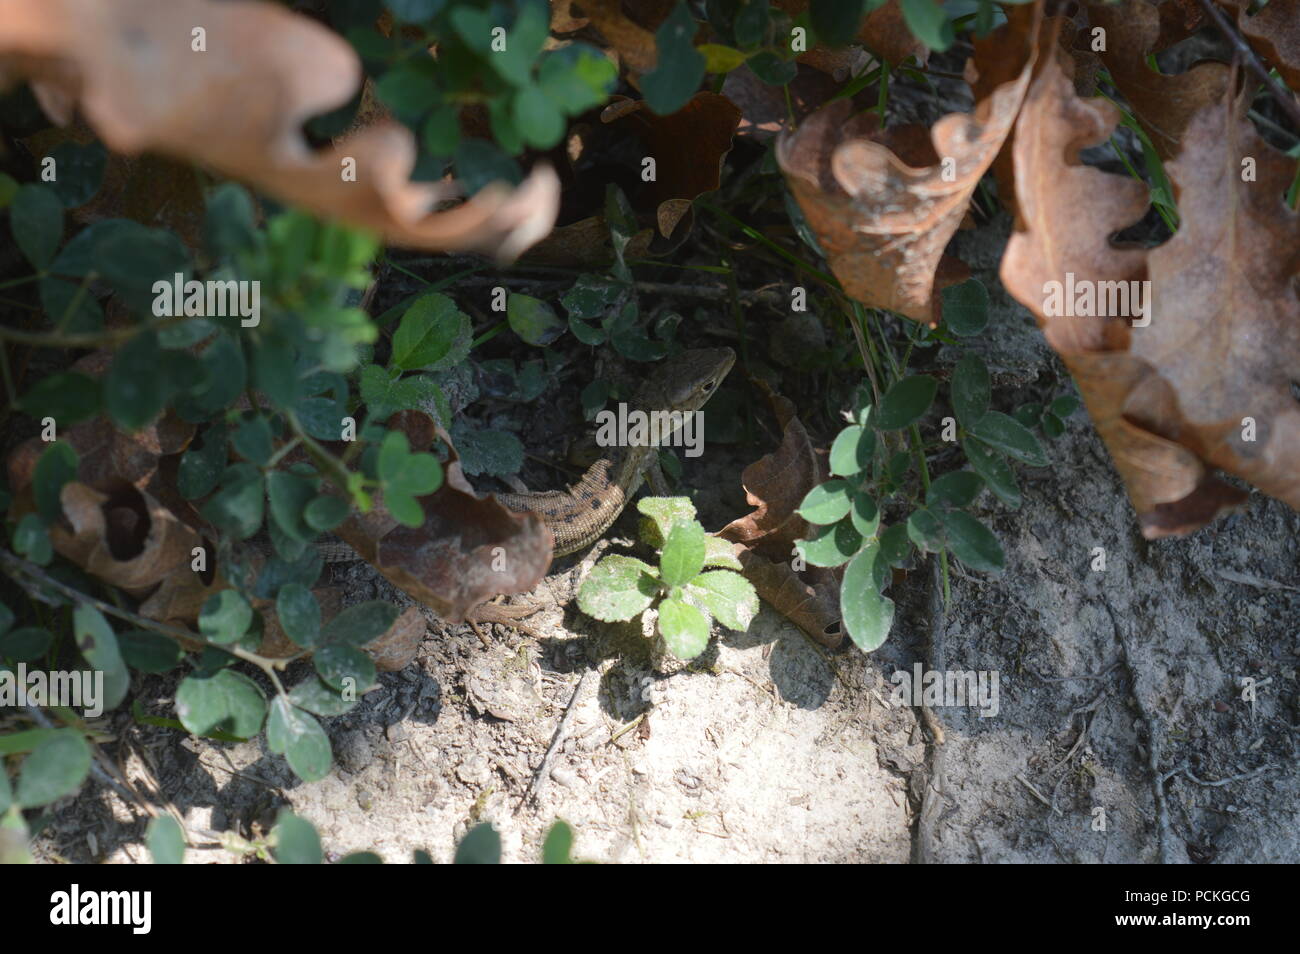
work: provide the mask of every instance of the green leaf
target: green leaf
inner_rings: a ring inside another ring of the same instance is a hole
[[[471,476],[482,474],[501,476],[517,473],[523,463],[523,446],[515,435],[507,431],[475,428],[458,422],[459,426],[453,427],[453,439],[460,458],[461,467],[465,474]]]
[[[886,565],[896,567],[904,566],[913,547],[907,534],[906,524],[901,523],[892,525],[879,535],[880,555]]]
[[[542,864],[570,864],[574,863],[571,856],[573,841],[573,831],[565,822],[557,820],[549,830],[543,844]]]
[[[228,669],[222,669],[209,675],[191,675],[183,679],[176,691],[175,700],[177,716],[186,730],[198,736],[220,729],[243,739],[253,738],[260,731],[266,712],[265,698],[256,684],[246,676]]]
[[[13,803],[13,792],[6,772],[0,767],[0,818],[4,817],[10,810]],[[0,864],[10,863],[3,850],[0,850]],[[0,843],[7,837],[0,828]],[[0,179],[0,186],[4,185]]]
[[[951,391],[954,410],[958,421],[968,430],[976,426],[988,411],[991,396],[989,372],[982,359],[974,353],[968,353],[963,356],[954,369],[951,385]]]
[[[1000,544],[992,532],[970,514],[959,510],[941,512],[940,517],[947,535],[948,544],[955,556],[971,569],[996,573],[1001,572],[1005,565],[1005,558]]]
[[[1049,411],[1059,418],[1065,419],[1073,415],[1078,409],[1080,405],[1079,399],[1072,395],[1062,395],[1053,400],[1049,406]]]
[[[546,95],[565,113],[575,116],[604,103],[617,82],[617,68],[594,48],[579,41],[565,47],[544,53],[538,71],[538,84]]]
[[[289,692],[289,699],[297,707],[321,716],[330,717],[344,714],[352,709],[356,704],[356,696],[350,699],[321,680],[318,676],[312,675],[296,686]]]
[[[511,185],[518,184],[522,178],[518,165],[495,145],[483,139],[471,138],[463,140],[457,148],[454,161],[457,177],[465,193],[471,196],[492,182],[503,182]]]
[[[961,283],[945,287],[942,292],[942,311],[944,322],[953,333],[960,336],[975,336],[986,329],[989,319],[989,296],[986,288],[977,279],[970,279]]]
[[[1049,412],[1045,412],[1042,417],[1041,424],[1044,435],[1053,440],[1060,438],[1065,433],[1066,427],[1063,421],[1053,413]]]
[[[977,440],[968,439],[963,442],[963,448],[976,473],[982,478],[996,496],[1012,509],[1019,509],[1021,502],[1021,496],[1013,470],[1000,454]]]
[[[41,807],[76,792],[89,774],[92,756],[90,747],[80,733],[73,729],[61,729],[55,731],[33,749],[23,762],[14,798],[17,806],[26,809]]]
[[[100,611],[89,604],[80,603],[73,612],[74,633],[78,648],[92,669],[103,674],[103,684],[102,695],[98,702],[105,711],[115,709],[125,697],[130,687],[130,677],[122,658],[115,633]]]
[[[527,343],[540,347],[546,347],[561,336],[567,327],[565,322],[560,319],[550,305],[536,298],[526,295],[510,293],[507,304],[507,319],[512,330]]]
[[[393,336],[390,366],[403,370],[421,369],[430,370],[442,370],[461,363],[469,353],[472,336],[470,318],[457,308],[453,300],[443,294],[431,293],[418,298],[404,313],[398,328]]]
[[[219,260],[233,257],[240,252],[253,249],[257,242],[257,214],[251,197],[247,189],[237,183],[227,182],[216,187],[208,194],[204,223],[204,238],[205,244],[212,257]]]
[[[677,659],[688,660],[699,655],[707,647],[710,631],[709,621],[697,608],[682,601],[670,598],[662,601],[658,609],[658,627],[668,649]]]
[[[426,120],[423,130],[424,145],[431,155],[442,157],[448,157],[454,154],[456,148],[460,141],[459,110],[452,104],[434,110]]]
[[[937,382],[935,378],[925,375],[913,375],[899,380],[882,398],[875,424],[883,430],[895,430],[904,428],[920,419],[930,407],[937,390]]]
[[[514,97],[512,105],[514,127],[527,145],[543,150],[553,148],[563,138],[566,127],[565,117],[559,105],[537,86],[530,85],[523,89]]]
[[[53,417],[59,427],[66,428],[100,412],[102,401],[101,381],[76,372],[57,372],[43,378],[19,400],[18,407],[35,418]]]
[[[49,319],[60,331],[72,333],[95,333],[102,330],[104,319],[103,312],[93,292],[88,288],[54,277],[42,278],[39,284],[41,305]]]
[[[240,463],[228,467],[222,475],[220,490],[200,508],[202,515],[237,540],[244,540],[255,534],[262,524],[264,513],[264,498],[261,472],[250,464]]]
[[[139,430],[151,422],[161,411],[171,392],[159,370],[163,357],[156,334],[150,331],[135,336],[117,351],[105,380],[105,403],[108,414],[123,430],[132,431]]]
[[[311,647],[317,645],[321,628],[321,609],[316,598],[307,587],[299,583],[288,583],[281,587],[276,600],[277,613],[281,627],[287,637],[297,645],[303,647]]]
[[[268,497],[272,517],[280,530],[293,540],[302,543],[309,542],[316,537],[316,532],[305,521],[304,512],[308,504],[317,496],[317,480],[282,471],[273,471],[266,476]]]
[[[84,205],[98,192],[102,183],[107,159],[107,151],[100,142],[81,144],[69,141],[56,146],[47,158],[53,158],[56,178],[50,187],[58,196],[64,206],[70,209]]]
[[[987,444],[1015,459],[1033,466],[1047,466],[1048,459],[1040,443],[1030,431],[1007,415],[994,411],[988,411],[971,430],[972,434]]]
[[[797,64],[793,61],[784,60],[771,50],[762,50],[750,57],[747,63],[748,67],[760,81],[768,85],[779,86],[784,86],[791,82],[797,74]]]
[[[265,416],[258,414],[244,420],[233,435],[232,442],[235,449],[242,457],[259,466],[266,466],[274,451],[273,438],[269,422]]]
[[[12,660],[14,662],[31,662],[44,656],[52,644],[54,636],[48,631],[39,627],[21,627],[0,635],[0,658]]]
[[[117,634],[119,650],[125,663],[131,667],[142,672],[158,674],[169,671],[177,666],[184,657],[184,651],[176,641],[159,633],[143,630],[131,630]]]
[[[517,86],[525,84],[529,79],[535,62],[548,35],[550,18],[549,7],[545,0],[522,0],[518,5],[518,14],[507,35],[505,49],[501,51],[492,51],[488,57],[488,62],[502,78]]]
[[[0,210],[6,209],[10,206],[21,187],[13,177],[6,173],[0,172]]]
[[[1019,423],[1027,429],[1031,429],[1036,426],[1043,411],[1042,404],[1031,402],[1021,405],[1014,409],[1011,416]]]
[[[146,831],[146,843],[155,864],[178,865],[183,863],[186,846],[184,832],[173,816],[163,812],[151,821]]]
[[[943,9],[935,0],[899,0],[905,23],[914,36],[932,50],[942,52],[952,45],[955,39],[954,30]]]
[[[331,644],[321,648],[313,655],[313,663],[317,672],[326,683],[339,690],[360,694],[374,684],[376,671],[373,659],[362,651],[344,644]]]
[[[729,629],[744,632],[759,610],[759,601],[754,587],[743,576],[728,570],[715,570],[699,574],[685,588],[688,599],[701,607]]]
[[[809,6],[810,22],[817,37],[823,44],[833,47],[842,47],[852,42],[856,35],[867,10],[868,4],[867,0],[812,0]]]
[[[163,317],[157,304],[159,296],[154,290],[155,283],[165,282],[174,289],[175,275],[180,273],[183,281],[189,278],[191,267],[189,252],[178,236],[166,230],[140,227],[126,231],[117,241],[97,243],[94,252],[94,266],[113,286],[133,314]],[[184,301],[172,301],[170,309],[161,309],[173,316],[182,316]]]
[[[34,494],[38,512],[46,523],[52,525],[62,516],[61,491],[64,485],[76,478],[79,457],[69,444],[58,440],[48,446],[39,459],[34,472]]]
[[[703,567],[706,551],[705,532],[699,522],[677,522],[668,533],[660,558],[660,577],[663,583],[669,586],[682,586],[698,575]]]
[[[331,764],[331,750],[329,740],[319,723],[312,716],[297,710],[281,695],[272,702],[266,729],[267,746],[272,752],[285,755],[291,768],[304,782],[319,781],[328,775]]]
[[[864,652],[871,652],[883,644],[892,626],[895,605],[892,600],[882,595],[877,582],[877,563],[887,572],[889,563],[881,556],[879,545],[870,542],[847,566],[841,584],[841,607],[845,628],[853,642]]]
[[[768,4],[757,0],[741,4],[735,11],[727,11],[725,7],[719,10],[721,17],[709,14],[714,26],[720,30],[730,28],[734,33],[735,40],[741,47],[750,48],[760,44],[765,37],[770,21],[770,9]],[[714,7],[714,4],[706,4],[706,10]],[[734,12],[734,18],[728,15]]]
[[[579,609],[593,618],[607,622],[630,620],[648,608],[658,592],[658,581],[651,566],[634,558],[614,554],[600,560],[582,583],[578,595]]]
[[[32,513],[22,517],[15,529],[13,539],[14,550],[20,555],[25,556],[32,562],[42,566],[47,565],[53,557],[52,544],[47,530],[39,515]]]
[[[199,499],[209,494],[217,485],[226,467],[227,456],[226,429],[224,421],[220,421],[205,430],[182,456],[178,465],[177,488],[181,496],[187,500]]]
[[[704,56],[706,73],[715,74],[726,74],[746,62],[747,56],[744,52],[722,44],[706,43],[696,48],[698,52]]]
[[[831,480],[812,488],[805,497],[797,510],[798,515],[813,524],[833,524],[848,515],[853,504],[853,496],[847,481],[841,480]]]
[[[500,837],[490,823],[483,822],[477,825],[469,831],[457,847],[453,864],[500,864],[501,852]]]
[[[355,647],[363,646],[386,633],[392,626],[400,614],[398,606],[383,600],[372,600],[349,607],[341,612],[324,627],[321,641],[328,644],[343,644]]]
[[[851,477],[869,469],[875,450],[875,432],[866,426],[855,425],[843,429],[833,442],[829,457],[830,470],[832,474],[844,477]]]
[[[956,471],[944,475],[933,480],[926,496],[926,504],[931,507],[937,504],[949,507],[964,507],[973,502],[983,485],[983,480],[978,474],[968,471]]]
[[[944,547],[943,529],[935,515],[923,508],[915,511],[910,515],[906,524],[908,537],[921,552],[939,552]]]
[[[446,0],[384,0],[384,4],[397,19],[409,23],[417,23],[429,20],[438,14],[445,5]],[[319,857],[317,860],[309,863],[319,863]]]
[[[695,50],[693,44],[696,31],[696,25],[686,4],[680,1],[656,32],[657,61],[655,69],[641,76],[641,87],[647,106],[658,115],[669,115],[681,109],[698,89],[705,76],[706,58]]]
[[[853,496],[853,506],[850,512],[851,523],[856,531],[865,539],[874,536],[878,529],[881,517],[876,501],[865,490],[861,490]]]
[[[688,523],[696,520],[696,510],[692,501],[686,497],[643,497],[637,501],[637,511],[648,518],[649,527],[644,520],[641,537],[647,544],[657,549],[661,549],[671,529],[679,523]]]
[[[21,188],[9,207],[11,229],[16,244],[36,270],[42,271],[50,265],[62,239],[64,207],[58,196],[52,189],[41,185],[29,184]]]
[[[303,511],[303,518],[310,528],[318,532],[324,532],[332,530],[347,519],[350,513],[350,506],[342,498],[330,495],[320,495],[311,500]]]
[[[311,823],[286,809],[281,809],[275,826],[272,831],[272,838],[275,846],[273,850],[276,861],[280,864],[316,865],[322,863],[323,855],[319,834]],[[390,7],[394,0],[389,0]]]
[[[231,644],[239,640],[247,631],[252,622],[253,614],[252,608],[240,593],[233,589],[225,589],[209,597],[202,606],[198,621],[200,631],[208,640],[225,645]]]
[[[709,567],[721,567],[739,571],[743,570],[743,565],[733,552],[733,544],[729,541],[711,534],[706,536],[706,553],[704,566]]]
[[[202,420],[227,408],[245,388],[248,372],[243,353],[237,341],[230,336],[222,334],[217,336],[204,351],[201,358],[201,364],[206,382],[202,388],[182,399],[181,406],[187,420]]]
[[[809,539],[796,541],[796,547],[802,555],[806,562],[815,566],[832,567],[841,565],[853,556],[861,547],[862,537],[854,527],[851,520],[842,520],[836,524],[822,528],[819,532]]]

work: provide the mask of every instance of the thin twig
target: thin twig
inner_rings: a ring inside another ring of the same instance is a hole
[[[1273,95],[1279,106],[1287,115],[1297,130],[1300,130],[1300,107],[1286,89],[1276,82],[1270,73],[1238,31],[1211,0],[1199,0],[1201,6],[1219,31],[1231,44],[1235,52],[1253,73],[1258,76]]]
[[[26,575],[42,585],[53,589],[72,599],[92,606],[101,612],[120,618],[137,626],[159,632],[178,640],[191,640],[210,647],[222,650],[261,669],[271,680],[280,694],[285,694],[275,670],[284,670],[295,657],[276,659],[265,657],[237,646],[220,644],[207,639],[200,634],[151,619],[94,598],[50,576],[37,566],[0,549],[0,561],[8,570]]]

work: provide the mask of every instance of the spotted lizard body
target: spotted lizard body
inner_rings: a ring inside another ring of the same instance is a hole
[[[594,543],[612,525],[639,488],[646,472],[656,463],[657,447],[647,444],[636,446],[615,446],[602,448],[602,456],[590,466],[580,481],[565,490],[524,493],[499,493],[495,497],[511,511],[537,513],[553,533],[555,557],[573,553]],[[735,353],[728,348],[686,350],[656,370],[637,388],[630,407],[647,412],[679,412],[684,415],[701,409],[710,399],[734,364]],[[357,553],[344,542],[333,537],[316,544],[324,562],[342,562],[360,559]]]

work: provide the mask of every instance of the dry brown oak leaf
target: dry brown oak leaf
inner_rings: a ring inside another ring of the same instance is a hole
[[[1048,340],[1071,368],[1094,422],[1112,454],[1147,538],[1191,532],[1245,499],[1246,494],[1213,476],[1213,467],[1236,474],[1293,507],[1300,506],[1300,408],[1290,390],[1300,374],[1300,305],[1294,283],[1300,260],[1300,218],[1283,200],[1295,167],[1263,142],[1241,114],[1243,103],[1226,101],[1208,106],[1189,124],[1180,158],[1167,167],[1179,201],[1181,224],[1175,237],[1153,250],[1115,248],[1108,237],[1141,218],[1149,202],[1143,184],[1081,165],[1078,150],[1107,139],[1120,116],[1103,100],[1079,100],[1061,66],[1053,61],[1033,85],[1016,133],[1016,182],[1024,226],[1009,242],[1000,273],[1008,291],[1034,311]],[[1046,315],[1048,282],[1068,283],[1070,274],[1077,289],[1089,283],[1149,281],[1149,324],[1132,326],[1118,318]]]
[[[1216,0],[1219,4],[1236,13],[1238,28],[1254,50],[1269,64],[1275,67],[1293,91],[1300,90],[1300,0],[1271,0],[1253,15],[1247,13],[1251,4],[1242,0]]]
[[[1221,99],[1225,91],[1230,69],[1225,63],[1200,62],[1181,74],[1162,74],[1151,69],[1145,58],[1160,47],[1162,28],[1161,17],[1158,8],[1145,0],[1127,0],[1119,4],[1093,4],[1088,8],[1092,27],[1104,29],[1105,48],[1097,51],[1116,86],[1123,94],[1139,123],[1162,158],[1168,159],[1178,154],[1189,122],[1202,108]]]
[[[380,120],[317,152],[301,134],[304,121],[347,103],[362,81],[361,65],[348,42],[323,26],[271,2],[197,0],[0,0],[0,88],[26,78],[50,118],[66,124],[77,108],[110,150],[130,154],[149,151],[190,160],[261,189],[280,200],[381,233],[389,243],[432,250],[477,251],[510,261],[551,230],[558,207],[559,183],[552,169],[539,165],[516,190],[492,185],[453,209],[434,209],[459,197],[454,182],[418,183],[409,180],[417,156],[413,135],[395,120]],[[201,28],[204,52],[192,49]],[[344,178],[354,168],[355,181]]]
[[[810,116],[797,131],[779,138],[776,157],[793,193],[847,295],[869,306],[887,309],[926,323],[938,323],[938,296],[934,294],[945,247],[961,223],[978,182],[994,160],[1014,122],[1029,83],[1036,56],[1030,50],[1019,73],[1010,81],[999,85],[969,113],[948,114],[929,131],[914,125],[879,130],[877,114],[852,116],[853,103],[839,99]],[[946,269],[955,280],[959,270]]]

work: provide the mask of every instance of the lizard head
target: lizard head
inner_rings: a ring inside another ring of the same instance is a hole
[[[643,408],[689,412],[700,409],[714,394],[732,367],[736,356],[732,348],[719,348],[686,350],[664,362],[663,366],[643,382],[637,393],[636,404]]]

